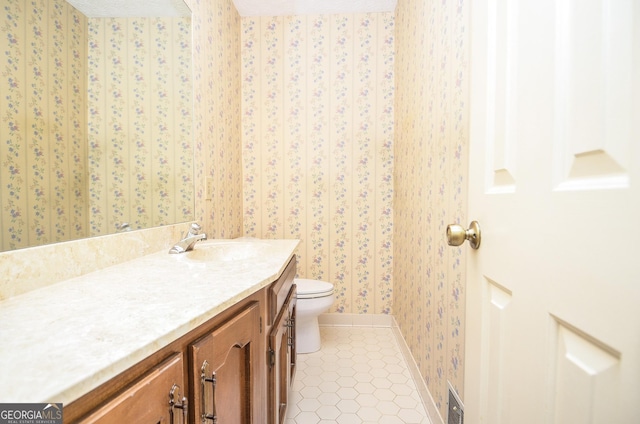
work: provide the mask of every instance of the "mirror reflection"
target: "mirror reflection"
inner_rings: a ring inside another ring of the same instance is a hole
[[[193,169],[191,31],[191,16],[115,17],[88,17],[64,0],[1,0],[4,12],[0,20],[0,121],[0,251],[111,233],[120,230],[145,228],[192,220],[194,204]]]

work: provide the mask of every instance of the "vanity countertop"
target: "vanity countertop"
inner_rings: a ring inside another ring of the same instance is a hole
[[[9,403],[71,402],[202,324],[224,310],[263,288],[278,278],[294,254],[299,240],[236,239],[232,240],[209,240],[196,245],[193,252],[171,255],[165,250],[0,301],[0,402]],[[213,261],[203,249],[216,245]]]

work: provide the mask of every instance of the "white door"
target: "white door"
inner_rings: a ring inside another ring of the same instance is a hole
[[[471,2],[471,115],[469,219],[478,221],[483,234],[479,251],[468,247],[467,334],[464,399],[466,424],[525,424],[640,423],[640,0],[475,0]]]

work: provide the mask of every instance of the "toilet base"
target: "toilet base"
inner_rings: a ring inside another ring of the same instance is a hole
[[[298,318],[296,325],[296,353],[312,353],[320,350],[321,344],[321,340],[317,315],[314,317],[310,317],[303,319]]]

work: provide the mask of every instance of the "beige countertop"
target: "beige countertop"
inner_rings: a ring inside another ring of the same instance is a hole
[[[7,299],[0,302],[0,402],[56,402],[69,403],[197,327],[219,313],[276,280],[294,255],[299,240],[236,239],[232,240],[209,240],[196,244],[194,251],[170,256],[165,250]]]

